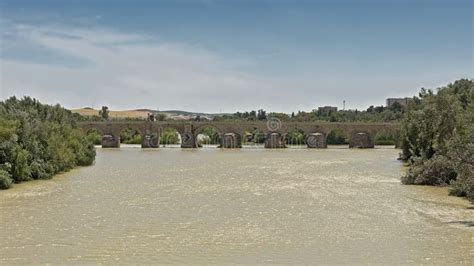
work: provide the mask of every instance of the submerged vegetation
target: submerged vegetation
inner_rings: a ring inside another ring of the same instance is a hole
[[[12,184],[35,179],[48,179],[57,173],[69,170],[76,166],[82,166],[91,165],[94,161],[96,153],[91,139],[85,137],[82,131],[76,127],[77,114],[74,114],[58,105],[52,106],[42,104],[34,99],[27,97],[20,100],[12,97],[0,103],[0,188],[4,189],[9,188]]]
[[[407,174],[402,178],[402,182],[406,184],[435,185],[451,185],[451,195],[466,196],[474,202],[474,81],[465,79],[461,79],[447,86],[438,89],[436,93],[431,90],[422,89],[418,96],[409,105],[402,123],[402,151],[401,158],[409,162],[409,169]]]

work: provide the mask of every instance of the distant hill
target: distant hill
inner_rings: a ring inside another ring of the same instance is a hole
[[[133,110],[128,110],[118,111],[110,110],[109,117],[112,118],[141,118],[146,119],[149,113],[162,114],[166,114],[168,118],[179,120],[186,120],[196,118],[194,117],[199,116],[202,118],[213,119],[214,117],[223,115],[225,114],[207,113],[193,112],[178,110],[172,110],[158,111],[150,109],[137,109]],[[75,113],[85,116],[99,116],[99,110],[88,107],[83,108],[70,110]]]
[[[135,110],[115,111],[111,110],[109,113],[109,117],[112,118],[141,118],[146,119],[150,111],[139,110]],[[90,108],[82,108],[80,109],[76,109],[70,110],[74,113],[79,113],[80,115],[87,116],[99,116],[99,110],[94,109]]]
[[[166,110],[164,111],[159,111],[158,113],[172,114],[176,115],[189,116],[198,116],[196,115],[202,116],[206,116],[210,117],[221,116],[226,114],[228,113],[210,113],[194,112],[178,110]]]

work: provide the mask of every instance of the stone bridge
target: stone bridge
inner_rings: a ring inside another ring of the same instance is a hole
[[[225,122],[203,121],[114,121],[92,122],[79,122],[78,126],[86,132],[92,130],[96,130],[103,135],[102,144],[104,148],[120,147],[120,133],[125,129],[131,129],[139,132],[142,136],[142,148],[155,148],[159,147],[159,139],[163,131],[170,128],[176,130],[181,136],[181,148],[198,148],[197,136],[202,133],[204,129],[210,127],[215,129],[219,133],[221,148],[240,148],[243,136],[248,132],[256,130],[265,135],[265,148],[285,148],[285,136],[292,130],[296,129],[303,133],[306,137],[306,145],[310,148],[327,148],[326,139],[329,133],[333,130],[338,129],[344,132],[349,139],[349,148],[373,148],[375,135],[382,131],[388,132],[397,137],[397,143],[400,130],[400,125],[395,123],[343,123],[321,122],[281,122],[278,120],[271,120],[267,121],[239,121]]]

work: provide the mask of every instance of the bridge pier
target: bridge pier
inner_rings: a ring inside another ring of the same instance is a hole
[[[142,136],[142,148],[159,148],[159,136],[156,134],[147,134]]]
[[[181,134],[181,148],[198,148],[194,134],[187,132]]]
[[[120,136],[115,136],[111,134],[104,134],[102,138],[102,148],[120,148]]]
[[[357,132],[353,134],[352,135],[349,142],[349,148],[374,148],[374,142],[370,134],[365,132]]]
[[[317,132],[315,133],[309,134],[307,138],[306,139],[307,147],[310,148],[327,148],[326,136],[322,133]]]
[[[240,148],[242,147],[241,142],[241,138],[238,134],[232,133],[225,133],[221,138],[221,143],[220,147],[223,148]]]
[[[265,141],[265,148],[273,149],[278,148],[286,148],[286,145],[281,134],[276,132],[271,132],[273,133],[268,133],[266,138]]]

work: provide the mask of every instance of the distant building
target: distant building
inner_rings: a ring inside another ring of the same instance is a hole
[[[412,99],[413,98],[406,97],[404,98],[387,98],[386,101],[386,107],[388,107],[392,106],[396,102],[403,106],[407,105]]]
[[[318,111],[320,114],[324,114],[329,115],[330,113],[337,112],[338,108],[337,107],[329,106],[325,106],[323,107],[318,107]]]

